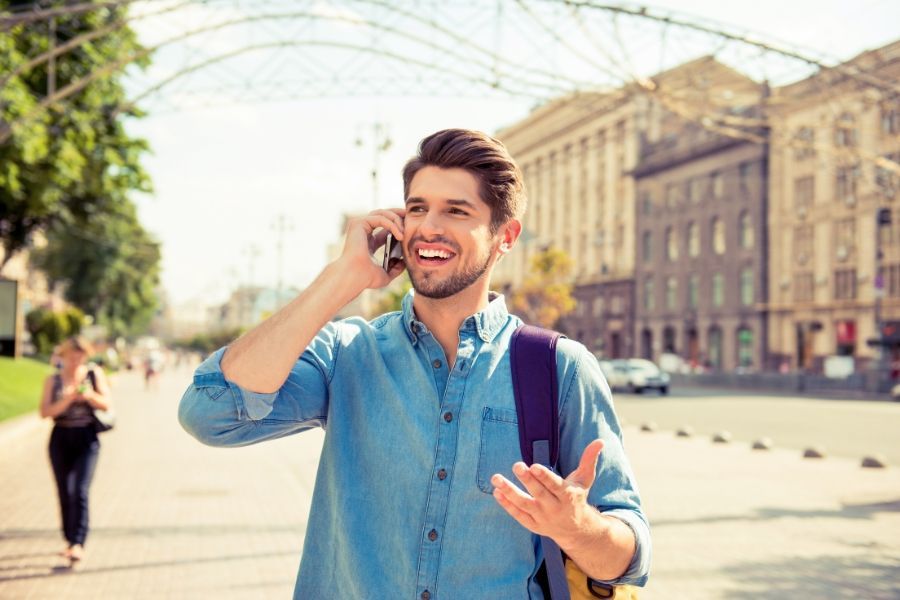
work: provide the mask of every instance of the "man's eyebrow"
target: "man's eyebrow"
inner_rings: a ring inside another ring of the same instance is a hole
[[[447,204],[454,206],[463,206],[472,210],[478,210],[475,204],[467,200],[463,199],[446,199]],[[426,203],[426,199],[419,197],[409,197],[404,204],[408,205],[416,203]]]

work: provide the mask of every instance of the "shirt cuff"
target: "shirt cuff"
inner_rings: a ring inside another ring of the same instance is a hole
[[[643,587],[648,579],[651,555],[651,543],[649,527],[644,519],[633,511],[626,509],[614,509],[602,512],[603,515],[615,517],[625,523],[633,532],[636,545],[634,555],[628,569],[621,577],[611,580],[594,580],[609,585],[631,585]]]
[[[198,387],[203,386],[221,386],[229,388],[235,398],[239,415],[241,418],[245,416],[252,420],[262,420],[272,412],[278,392],[260,393],[248,390],[226,379],[221,368],[221,360],[228,347],[223,347],[211,355],[196,369],[194,377],[194,385]]]

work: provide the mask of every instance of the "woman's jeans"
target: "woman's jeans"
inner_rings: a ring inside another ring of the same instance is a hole
[[[88,532],[89,518],[88,512],[89,506],[88,493],[98,459],[100,445],[95,428],[91,425],[84,427],[75,427],[69,428],[57,426],[52,431],[49,447],[50,458],[56,480],[61,510],[63,535],[70,545],[84,544]]]

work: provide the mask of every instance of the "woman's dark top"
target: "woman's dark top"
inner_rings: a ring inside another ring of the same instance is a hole
[[[93,410],[89,404],[85,401],[76,401],[68,407],[65,411],[54,418],[55,424],[60,427],[64,427],[69,428],[91,426],[93,425]],[[51,404],[61,400],[63,384],[60,374],[55,374],[54,379]],[[89,370],[87,376],[84,381],[91,384],[96,391],[95,377],[93,370]]]

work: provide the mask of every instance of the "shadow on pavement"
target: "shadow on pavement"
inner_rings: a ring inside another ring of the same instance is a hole
[[[239,525],[228,524],[196,525],[181,525],[134,527],[92,527],[90,534],[92,540],[101,539],[105,537],[157,537],[168,535],[213,536],[236,535],[246,535],[262,533],[296,534],[303,535],[306,529],[306,523],[297,523],[293,524],[279,524]],[[59,529],[9,529],[0,531],[0,542],[6,540],[44,538],[61,539]],[[0,550],[0,560],[9,559]]]
[[[780,559],[776,562],[728,565],[724,570],[739,589],[723,591],[723,597],[732,600],[757,600],[761,598],[812,598],[824,600],[896,600],[900,595],[900,562],[897,558],[848,556],[820,556],[813,558]]]
[[[651,519],[651,526],[655,528],[671,526],[733,522],[754,522],[786,518],[830,518],[871,519],[876,513],[889,512],[900,512],[900,499],[897,500],[865,504],[845,504],[841,509],[833,510],[810,510],[771,508],[758,509],[755,513],[730,515],[708,516],[686,519]]]

